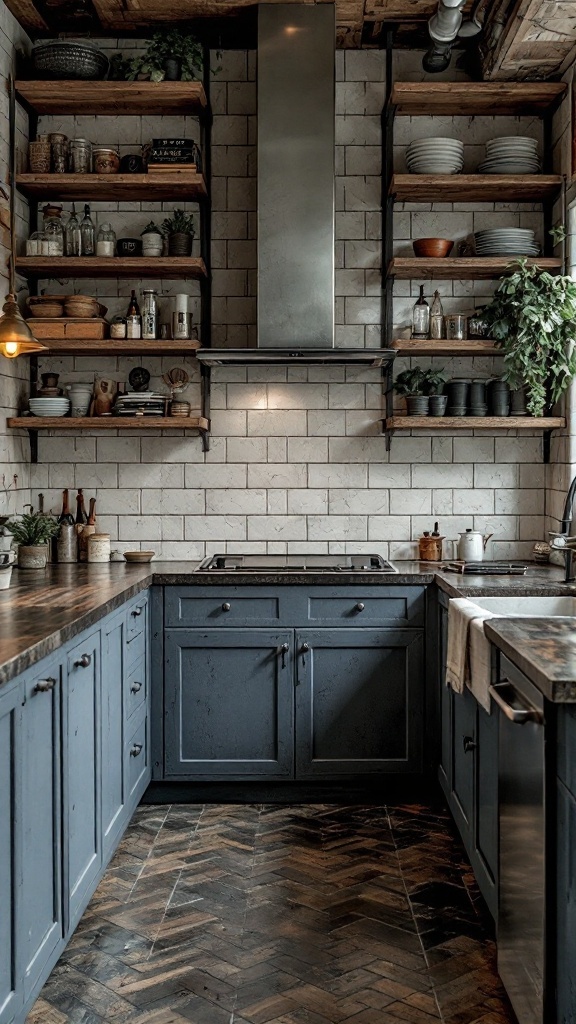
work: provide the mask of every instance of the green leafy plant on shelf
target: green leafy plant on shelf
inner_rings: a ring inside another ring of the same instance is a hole
[[[446,379],[442,370],[422,369],[419,365],[400,372],[394,383],[394,388],[397,394],[404,397],[427,396],[441,394]]]
[[[556,402],[568,388],[576,375],[576,280],[568,276],[552,275],[535,265],[529,266],[526,260],[518,260],[518,269],[500,282],[493,298],[483,312],[492,336],[503,350],[505,370],[502,376],[514,390],[526,387],[527,410],[534,416],[543,416],[547,407]]]
[[[178,63],[180,72],[179,78],[184,81],[201,80],[203,75],[204,61],[204,53],[203,46],[191,32],[177,28],[161,29],[153,34],[144,53],[126,61],[120,53],[114,64],[114,73],[122,73],[128,80],[147,79],[156,82],[162,82],[166,77],[166,61],[174,61]]]
[[[47,544],[58,532],[59,526],[54,517],[41,513],[24,513],[16,520],[9,521],[5,527],[13,536],[17,543],[22,546],[34,546]]]
[[[176,234],[187,234],[194,237],[195,233],[194,219],[192,215],[186,214],[183,210],[175,209],[171,218],[167,218],[163,221],[161,229],[164,234],[168,236]]]

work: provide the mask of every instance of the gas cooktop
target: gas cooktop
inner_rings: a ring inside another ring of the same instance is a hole
[[[308,554],[274,555],[257,554],[253,555],[216,554],[203,560],[196,571],[205,572],[253,572],[262,574],[267,573],[295,572],[314,573],[327,572],[350,573],[396,573],[397,569],[388,561],[377,555],[360,554],[356,555],[312,555]]]

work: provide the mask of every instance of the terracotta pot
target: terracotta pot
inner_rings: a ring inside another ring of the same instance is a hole
[[[18,548],[18,566],[22,569],[45,569],[47,562],[47,545],[20,545]]]

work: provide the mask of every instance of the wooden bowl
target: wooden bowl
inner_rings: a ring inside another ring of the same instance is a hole
[[[124,557],[127,562],[138,563],[149,563],[155,555],[155,551],[124,551]]]
[[[82,318],[92,318],[98,316],[100,307],[97,300],[88,296],[68,296],[65,300],[65,312],[67,317]]]
[[[53,302],[47,303],[35,304],[30,304],[30,311],[33,317],[53,319],[62,317],[64,313],[64,308],[61,303]]]
[[[444,258],[449,256],[452,250],[454,243],[453,241],[439,238],[421,238],[413,241],[413,246],[414,252],[417,257],[440,258]]]

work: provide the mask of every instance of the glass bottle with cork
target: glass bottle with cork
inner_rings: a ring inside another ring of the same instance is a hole
[[[412,318],[412,337],[418,339],[428,339],[430,335],[430,307],[424,296],[424,286],[420,284],[420,295],[413,307]]]
[[[82,255],[81,240],[81,231],[80,226],[75,209],[75,204],[72,204],[72,210],[65,229],[65,255],[68,257],[76,257]]]
[[[126,339],[138,340],[142,338],[142,318],[139,305],[136,296],[135,290],[132,290],[131,297],[128,307],[126,318]]]
[[[96,251],[95,236],[95,226],[90,215],[90,206],[85,203],[84,210],[84,217],[80,223],[81,241],[81,251],[83,256],[94,256]]]

